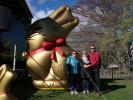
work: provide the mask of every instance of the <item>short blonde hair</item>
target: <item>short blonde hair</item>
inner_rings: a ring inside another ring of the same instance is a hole
[[[83,50],[82,53],[87,53],[87,51],[85,50]]]

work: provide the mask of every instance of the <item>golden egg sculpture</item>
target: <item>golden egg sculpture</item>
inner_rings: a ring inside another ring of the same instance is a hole
[[[25,54],[27,59],[26,58],[26,62],[27,68],[33,80],[33,84],[36,88],[40,89],[49,90],[63,90],[68,88],[68,75],[64,67],[65,63],[66,57],[70,52],[71,48],[67,45],[65,41],[67,36],[72,29],[76,26],[78,25],[79,20],[75,17],[73,16],[71,11],[69,7],[67,6],[62,6],[47,17],[45,18],[40,19],[36,21],[32,24],[31,25],[28,30],[26,36],[27,52],[23,54]]]
[[[11,94],[10,89],[11,86],[13,82],[16,78],[16,73],[14,73],[8,65],[4,64],[1,66],[0,67],[0,100],[17,100],[15,96]]]

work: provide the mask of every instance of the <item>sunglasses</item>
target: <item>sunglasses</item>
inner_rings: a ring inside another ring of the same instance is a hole
[[[71,53],[74,54],[78,54],[75,52]]]
[[[86,54],[86,52],[83,52],[83,54]]]
[[[92,49],[96,49],[94,48],[89,48]]]

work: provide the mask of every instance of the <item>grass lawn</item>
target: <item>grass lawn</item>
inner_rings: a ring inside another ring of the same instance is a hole
[[[22,81],[20,81],[16,82],[13,87],[12,89],[12,93],[20,100],[133,100],[133,80],[102,80],[103,95],[105,98],[101,97],[103,96],[98,96],[98,97],[94,95],[95,94],[91,92],[90,94],[86,95],[85,95],[81,92],[80,91],[78,95],[71,95],[69,91],[43,91],[35,89],[32,85],[31,80],[30,78],[27,78]],[[19,85],[18,83],[19,82]]]

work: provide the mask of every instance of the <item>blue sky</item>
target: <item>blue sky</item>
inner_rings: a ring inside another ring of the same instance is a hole
[[[47,16],[51,13],[56,9],[63,5],[69,5],[70,7],[76,4],[77,2],[77,0],[26,0],[27,3],[32,13],[33,17],[32,22],[36,21],[38,19],[43,18]]]

